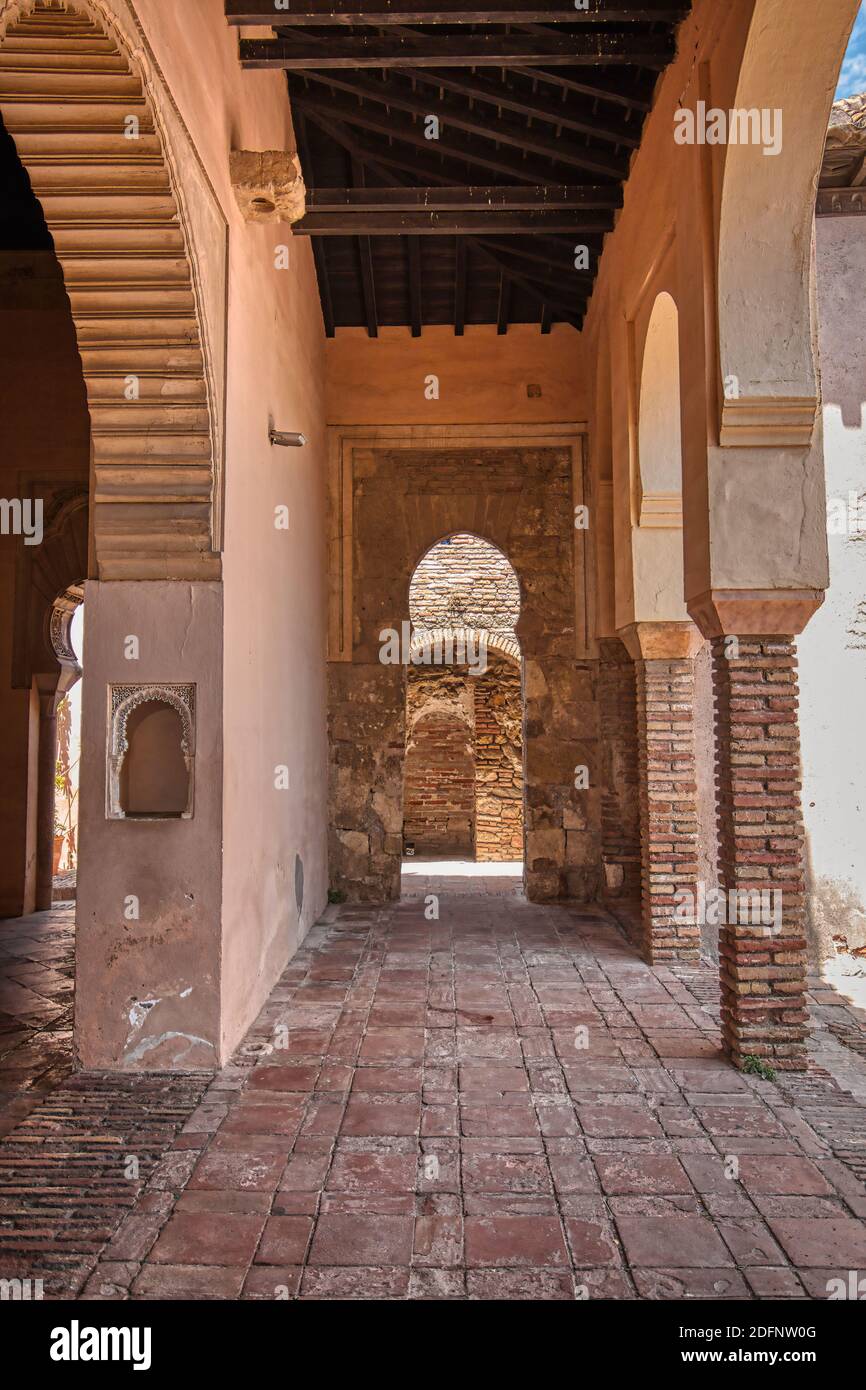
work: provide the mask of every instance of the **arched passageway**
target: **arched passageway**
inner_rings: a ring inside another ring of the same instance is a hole
[[[0,496],[3,500],[0,541],[0,771],[0,918],[51,908],[57,825],[55,803],[58,708],[81,674],[68,632],[88,571],[90,423],[75,326],[62,272],[43,212],[10,134],[0,123]]]
[[[67,861],[72,849],[72,800],[80,817],[74,833],[80,916],[90,928],[77,936],[76,1026],[79,1056],[93,1065],[124,1065],[131,1009],[145,975],[163,996],[187,997],[171,983],[176,969],[196,981],[216,969],[219,938],[219,873],[190,847],[218,843],[221,789],[194,804],[170,740],[149,740],[147,763],[163,764],[157,791],[138,767],[130,801],[163,820],[158,843],[129,817],[111,815],[110,716],[118,688],[168,680],[218,740],[220,613],[219,472],[222,436],[226,221],[132,5],[25,2],[0,6],[0,114],[3,120],[3,178],[10,195],[3,204],[3,424],[9,473],[2,490],[11,507],[39,506],[39,543],[4,535],[2,683],[11,670],[11,692],[0,695],[11,736],[3,750],[4,776],[0,913],[15,915],[50,906],[56,841]],[[65,753],[69,710],[62,700],[78,670],[67,627],[85,581],[90,584],[88,636],[92,678],[83,705],[83,785],[78,799],[67,764],[57,782],[57,714]],[[152,933],[165,918],[176,925],[176,892],[192,909],[192,919],[172,934],[172,961],[134,936],[134,978],[103,978],[115,939],[118,897],[110,875],[118,873]],[[219,1053],[219,1021],[215,995],[199,989],[183,1023],[205,1062]],[[173,1033],[154,1018],[155,1037],[169,1036],[167,1063],[173,1063]],[[144,871],[158,887],[148,895],[130,880]],[[212,694],[213,710],[193,696],[204,684]],[[189,636],[207,626],[199,646]]]
[[[522,863],[524,812],[522,683],[516,627],[520,611],[519,583],[507,558],[492,544],[466,532],[442,539],[426,553],[414,571],[408,592],[412,642],[406,685],[406,753],[403,808],[404,857],[411,858]]]
[[[93,570],[97,578],[205,578],[219,575],[213,532],[215,425],[201,319],[201,292],[193,276],[187,214],[173,186],[159,115],[122,38],[119,25],[104,5],[56,5],[28,0],[9,14],[0,14],[0,112],[39,201],[68,293],[86,387],[93,446]]]

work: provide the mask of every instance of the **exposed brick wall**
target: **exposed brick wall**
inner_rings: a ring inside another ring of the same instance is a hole
[[[519,666],[503,657],[491,657],[487,672],[475,677],[464,667],[410,667],[407,680],[407,749],[404,782],[404,840],[413,844],[416,856],[447,856],[492,861],[519,859],[523,854],[522,703]]]
[[[505,659],[491,661],[488,671],[483,676],[471,677],[474,693],[475,731],[476,859],[486,861],[516,860],[523,858],[523,786],[521,677],[517,664]]]
[[[424,667],[409,669],[407,682],[406,735],[403,822],[404,843],[412,843],[417,856],[473,857],[475,837],[475,784],[474,707],[469,674],[460,668]]]
[[[696,655],[694,663],[695,679],[694,721],[695,757],[697,792],[696,804],[698,831],[698,880],[706,884],[719,885],[716,794],[715,729],[711,644],[705,641]],[[718,963],[719,927],[717,922],[703,921],[701,925],[701,952],[704,957]]]
[[[639,750],[641,777],[642,910],[644,950],[649,960],[697,961],[700,953],[700,925],[686,920],[688,912],[677,913],[679,894],[687,892],[696,902],[697,838],[696,780],[693,719],[694,693],[694,661],[690,658],[673,660],[643,659],[636,661]]]
[[[640,929],[641,868],[640,781],[638,760],[637,697],[634,661],[619,638],[600,641],[599,700],[601,732],[602,781],[601,824],[604,879],[602,886],[603,895],[630,934],[637,935]]]
[[[729,637],[712,642],[716,720],[720,886],[725,890],[781,892],[781,927],[727,921],[720,933],[723,1038],[726,1049],[739,1066],[747,1055],[763,1057],[780,1070],[800,1070],[805,1068],[805,1039],[807,1034],[804,839],[802,815],[796,645],[792,637],[747,636],[731,649]]]
[[[499,550],[477,536],[463,532],[442,540],[425,555],[416,568],[410,588],[410,616],[415,626],[424,629],[455,627],[479,628],[498,633],[512,633],[520,613],[520,597],[518,581],[511,564]]]

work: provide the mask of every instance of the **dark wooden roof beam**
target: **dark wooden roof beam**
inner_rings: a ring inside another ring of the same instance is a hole
[[[401,186],[346,188],[320,186],[307,192],[307,212],[422,212],[503,211],[579,209],[612,210],[622,205],[622,191],[616,187],[548,184],[527,186],[487,185],[405,187]]]
[[[554,0],[549,6],[528,4],[526,0],[499,0],[489,9],[470,9],[463,0],[363,0],[292,0],[292,10],[278,8],[274,0],[226,0],[226,18],[231,25],[273,25],[280,28],[298,26],[366,26],[385,27],[392,24],[456,25],[541,23],[545,24],[676,22],[688,7],[680,0],[602,0],[588,0],[587,9],[577,11],[573,0]]]
[[[615,80],[607,80],[600,76],[576,78],[559,70],[549,71],[543,68],[526,68],[510,65],[508,70],[541,83],[555,86],[561,90],[589,97],[595,100],[621,105],[645,114],[652,109],[652,84],[631,83],[627,85]]]
[[[616,180],[624,180],[628,171],[627,159],[597,148],[530,127],[524,122],[474,108],[471,104],[458,99],[439,97],[432,99],[390,82],[380,82],[356,78],[350,80],[310,72],[309,79],[328,88],[329,93],[336,88],[362,100],[374,102],[389,109],[403,111],[423,119],[436,114],[443,126],[463,131],[489,141],[543,156],[565,165],[588,170]],[[422,130],[426,148],[436,148],[442,140],[429,140]],[[297,86],[291,85],[291,92],[297,92]]]
[[[420,243],[417,237],[409,236],[406,240],[407,247],[408,265],[409,296],[411,333],[413,337],[420,337],[422,329],[422,283]]]
[[[465,77],[460,73],[450,69],[442,71],[422,69],[412,73],[416,80],[425,85],[441,88],[518,114],[530,119],[551,123],[564,130],[570,130],[612,143],[636,148],[641,140],[638,125],[608,116],[603,118],[585,108],[578,109],[562,100],[545,102],[499,82],[487,80],[481,77]]]
[[[462,211],[360,211],[350,208],[337,211],[308,213],[292,226],[292,234],[318,236],[475,235],[485,232],[498,235],[529,235],[542,231],[579,236],[585,231],[607,231],[613,227],[612,215],[597,211],[583,212],[567,209],[531,209],[519,212],[494,209]]]
[[[314,48],[299,35],[270,40],[240,39],[240,62],[247,69],[281,69],[293,71],[342,69],[490,66],[499,68],[517,65],[562,66],[566,67],[630,65],[662,70],[674,55],[673,35],[594,32],[575,34],[528,34],[472,33],[465,36],[419,36],[423,41],[411,44],[403,35],[337,31],[335,35]]]
[[[485,121],[476,114],[463,117],[442,113],[447,129],[436,142],[426,138],[423,126],[411,120],[398,120],[396,111],[405,110],[407,114],[424,114],[428,103],[397,99],[389,101],[387,109],[378,103],[361,105],[350,97],[308,90],[292,83],[291,90],[293,106],[299,106],[315,120],[317,114],[411,144],[431,154],[436,153],[514,178],[522,184],[554,181],[546,170],[542,171],[530,161],[502,152],[494,147],[499,142],[565,168],[582,168],[595,175],[624,178],[627,168],[627,160],[597,154],[588,148],[546,136],[514,123]]]
[[[455,244],[454,330],[456,336],[463,336],[465,327],[466,309],[466,293],[468,246],[465,238],[457,238]]]

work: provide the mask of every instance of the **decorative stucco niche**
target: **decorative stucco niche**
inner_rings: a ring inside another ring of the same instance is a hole
[[[195,684],[141,684],[137,685],[113,685],[109,686],[106,797],[106,819],[192,819],[194,804],[195,724]],[[171,763],[174,750],[171,746],[171,734],[161,733],[147,753],[152,782],[162,783],[165,795],[162,808],[155,801],[153,809],[129,809],[123,774],[135,737],[134,716],[148,705],[165,708],[173,712],[179,722],[179,752],[186,770],[186,792],[176,801],[177,777]],[[172,809],[163,809],[167,803]]]

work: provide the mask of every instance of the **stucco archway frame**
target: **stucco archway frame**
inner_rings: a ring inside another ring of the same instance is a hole
[[[329,428],[329,570],[328,661],[352,661],[353,635],[353,503],[356,456],[372,449],[405,450],[508,448],[569,449],[571,457],[572,501],[575,508],[591,506],[589,471],[586,455],[586,422],[559,425],[409,426],[334,426]],[[593,528],[574,526],[574,573],[575,655],[579,660],[596,656],[595,575]],[[485,540],[496,546],[496,539],[484,536]]]
[[[220,575],[226,343],[227,221],[130,0],[80,0],[48,5],[42,0],[0,0],[0,109],[43,208],[63,271],[81,356],[92,429],[91,504],[91,574],[99,579],[214,579]],[[56,95],[57,68],[38,62],[62,38],[67,45],[81,41],[95,74],[86,95],[91,117],[75,116],[75,103]],[[30,81],[23,111],[13,78],[23,52]],[[13,52],[5,43],[10,36],[23,40]],[[98,218],[92,211],[94,192],[101,206]],[[139,127],[124,125],[130,115]]]
[[[832,5],[815,4],[813,0],[755,0],[738,72],[729,90],[712,92],[713,105],[727,109],[783,112],[782,147],[778,155],[766,155],[757,145],[731,144],[717,148],[719,199],[717,246],[718,365],[720,382],[720,444],[756,447],[793,447],[810,445],[820,394],[817,362],[813,221],[818,177],[832,102],[843,57],[859,7],[859,0],[835,0]]]

